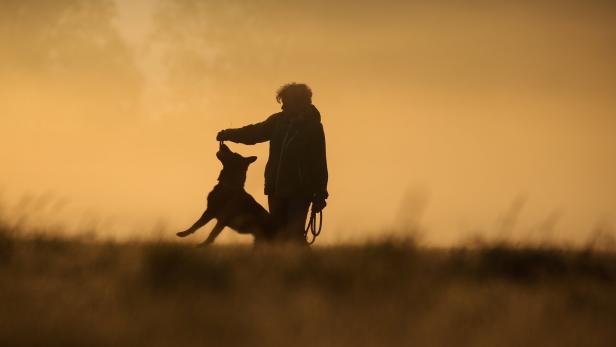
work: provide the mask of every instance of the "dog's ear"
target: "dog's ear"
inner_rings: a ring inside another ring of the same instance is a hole
[[[245,158],[245,159],[249,164],[254,162],[258,159],[257,158],[256,156],[252,156]]]

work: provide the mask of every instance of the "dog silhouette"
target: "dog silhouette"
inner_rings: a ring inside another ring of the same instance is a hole
[[[242,234],[253,234],[255,244],[273,239],[273,230],[270,215],[266,209],[262,206],[249,194],[244,189],[247,171],[250,164],[257,160],[256,156],[244,157],[237,153],[231,151],[222,141],[216,155],[223,166],[218,178],[218,183],[208,195],[207,200],[207,208],[200,218],[188,229],[177,233],[178,237],[185,237],[193,233],[213,219],[217,219],[217,223],[207,238],[200,246],[206,246],[212,243],[226,226]]]

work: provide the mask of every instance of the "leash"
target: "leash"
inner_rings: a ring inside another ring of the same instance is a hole
[[[304,236],[308,245],[312,245],[316,240],[316,239],[320,234],[322,230],[323,222],[323,212],[321,211],[317,212],[313,211],[312,210],[308,225],[305,230]],[[317,228],[317,214],[319,220]]]

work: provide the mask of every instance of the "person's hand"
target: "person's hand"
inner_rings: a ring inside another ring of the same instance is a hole
[[[229,134],[229,130],[227,129],[219,131],[216,137],[216,140],[219,141],[226,141],[230,138],[228,138]]]
[[[327,205],[326,200],[322,198],[315,198],[312,203],[312,210],[314,213],[318,213],[322,211]]]

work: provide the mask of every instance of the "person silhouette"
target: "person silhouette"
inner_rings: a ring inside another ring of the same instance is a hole
[[[290,83],[279,88],[275,98],[281,106],[282,112],[275,113],[262,122],[238,128],[221,130],[217,135],[217,141],[228,141],[250,145],[269,141],[269,156],[265,170],[265,193],[268,198],[269,209],[275,230],[275,240],[307,245],[304,233],[307,215],[311,204],[313,212],[319,212],[324,209],[329,195],[327,189],[328,177],[325,138],[320,112],[312,103],[312,91],[306,84]]]

